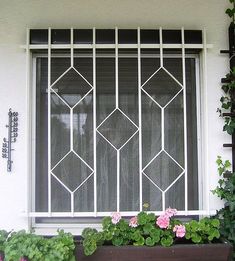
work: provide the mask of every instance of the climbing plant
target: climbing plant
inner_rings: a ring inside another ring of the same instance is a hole
[[[225,77],[223,80],[223,84],[221,88],[223,92],[223,94],[220,100],[221,104],[220,108],[218,108],[218,113],[219,111],[220,115],[224,120],[224,124],[223,131],[225,131],[229,134],[232,135],[235,131],[235,119],[234,115],[228,113],[235,113],[235,109],[234,111],[235,105],[235,67],[233,67],[228,74],[227,73]],[[229,1],[232,5],[232,7],[227,9],[226,14],[232,19],[230,27],[233,28],[233,38],[235,34],[234,27],[235,29],[235,0],[229,0]]]

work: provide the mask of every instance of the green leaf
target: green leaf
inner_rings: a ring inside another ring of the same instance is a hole
[[[140,246],[144,245],[145,241],[143,236],[141,236],[138,241],[137,241],[132,244],[136,246]]]
[[[148,221],[148,216],[146,212],[140,212],[137,216],[138,224],[141,225],[145,225]]]
[[[147,237],[145,241],[145,244],[148,246],[154,246],[155,245],[155,241],[150,237]]]
[[[123,243],[123,238],[121,237],[114,237],[112,240],[112,244],[115,246],[121,246]]]
[[[228,14],[229,17],[233,17],[234,14],[233,9],[228,8],[225,13]]]
[[[170,236],[166,237],[163,237],[161,240],[161,245],[167,247],[171,246],[173,243],[173,238]]]

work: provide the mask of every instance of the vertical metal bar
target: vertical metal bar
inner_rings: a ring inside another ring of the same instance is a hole
[[[120,150],[117,150],[117,212],[121,211],[120,210]]]
[[[165,193],[163,190],[162,195],[162,211],[165,211],[166,208],[165,203]]]
[[[165,112],[164,108],[165,107],[161,108],[161,136],[162,148],[163,152],[165,148],[165,140],[164,129],[165,123],[164,125],[165,117]]]
[[[165,148],[165,144],[164,127],[164,123],[165,119],[163,118],[165,118],[164,107],[162,107],[161,110],[161,142],[163,152]],[[160,67],[162,68],[164,64],[163,63],[163,42],[162,29],[160,26],[159,30],[159,34],[160,48]],[[165,192],[162,192],[162,206],[163,212],[165,209]]]
[[[139,124],[139,197],[140,211],[142,211],[143,206],[142,185],[142,109],[141,90],[141,51],[140,32],[140,28],[138,27],[138,68],[138,106]]]
[[[187,215],[188,207],[188,173],[187,168],[188,170],[187,157],[187,101],[186,82],[186,74],[185,55],[185,47],[184,32],[184,28],[181,29],[182,47],[182,62],[183,86],[183,95],[184,113],[184,165],[185,173],[184,171],[185,181],[185,209]]]
[[[70,150],[73,151],[73,108],[70,108]]]
[[[71,213],[73,217],[74,215],[74,192],[70,192],[71,200]]]
[[[71,28],[70,35],[70,39],[71,43],[70,41],[71,49],[71,67],[75,66],[74,65],[74,47],[73,32],[73,28]]]
[[[48,211],[50,215],[51,213],[51,28],[49,28],[48,31]]]
[[[160,44],[160,67],[163,67],[163,38],[162,33],[162,29],[160,26],[159,30],[159,34]]]
[[[118,108],[119,104],[119,92],[118,83],[119,85],[118,78],[118,42],[118,29],[116,26],[115,31],[115,97],[116,109]],[[117,209],[118,213],[120,209],[120,152],[121,151],[117,150]]]
[[[94,167],[93,165],[94,172],[93,177],[94,175],[94,215],[97,216],[97,170],[96,161],[97,155],[96,136],[96,30],[97,29],[93,28],[93,161]]]
[[[204,148],[205,158],[204,156],[205,162],[204,161],[205,166],[205,170],[206,188],[205,194],[206,196],[206,207],[207,215],[211,214],[210,213],[210,182],[208,166],[208,105],[207,101],[208,97],[207,88],[207,53],[206,34],[206,29],[204,29],[203,32],[203,53],[202,51],[203,57],[203,78],[204,98],[204,109],[205,115],[204,119],[205,123],[205,131]]]
[[[115,101],[116,107],[117,109],[119,105],[119,100],[118,83],[118,29],[116,26],[115,31],[115,99],[116,97]]]
[[[70,150],[74,151],[73,150],[73,108],[70,108]],[[75,66],[74,65],[74,54],[73,37],[73,28],[71,28],[70,33],[70,42],[71,48],[70,53],[71,67]]]

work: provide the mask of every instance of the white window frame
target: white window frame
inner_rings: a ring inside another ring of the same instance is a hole
[[[199,210],[193,211],[186,210],[178,212],[178,215],[205,215],[214,214],[215,211],[210,210],[209,199],[209,178],[207,168],[207,127],[207,106],[205,96],[207,94],[206,81],[206,60],[207,48],[211,48],[211,45],[207,45],[205,38],[206,33],[204,30],[203,37],[203,44],[186,44],[163,44],[161,40],[160,41],[160,45],[156,44],[152,45],[148,44],[142,45],[139,40],[137,45],[133,44],[128,45],[122,44],[110,45],[110,48],[114,47],[119,48],[138,48],[139,58],[140,56],[140,48],[159,48],[162,55],[163,48],[182,49],[182,55],[172,55],[169,57],[183,57],[183,59],[189,57],[195,58],[196,65],[197,107],[197,124],[198,158],[198,178],[199,200]],[[70,45],[52,45],[50,44],[41,46],[29,45],[29,30],[27,36],[26,55],[27,53],[27,74],[28,118],[28,127],[30,139],[28,143],[29,154],[28,157],[29,161],[28,172],[28,206],[27,215],[32,223],[31,224],[34,228],[39,229],[39,233],[46,234],[54,234],[56,228],[61,227],[61,226],[74,233],[73,229],[79,234],[84,227],[91,226],[99,228],[100,224],[41,224],[35,223],[35,217],[42,217],[65,216],[58,214],[54,215],[50,211],[42,213],[34,212],[33,203],[35,200],[35,191],[34,187],[35,183],[35,155],[35,145],[36,108],[36,57],[42,57],[42,55],[32,55],[31,49],[48,49],[50,50],[55,48],[64,49],[71,48],[71,55],[74,56],[73,49],[77,47],[82,48],[87,48],[87,45],[81,45],[77,46],[71,43]],[[195,55],[185,55],[185,48],[201,49],[200,58]],[[96,48],[107,48],[107,45],[98,45],[94,43],[88,47],[93,49],[93,56]],[[102,216],[108,213],[101,213],[97,215],[97,212],[95,216]],[[138,28],[138,41],[140,38],[140,28]],[[70,217],[75,217],[74,212],[67,216]],[[162,38],[162,29],[160,28],[160,40]],[[159,215],[163,211],[158,211],[154,214]],[[132,216],[139,212],[131,212]],[[181,28],[182,36],[185,30]],[[95,35],[95,29],[93,29],[93,35]],[[131,214],[125,213],[128,217]],[[49,31],[49,40],[50,38],[50,28]],[[71,34],[72,36],[73,29],[71,29]],[[33,172],[33,176],[29,174]],[[116,29],[116,36],[117,34],[117,27]],[[93,218],[94,214],[91,215]],[[50,57],[50,52],[48,52]]]

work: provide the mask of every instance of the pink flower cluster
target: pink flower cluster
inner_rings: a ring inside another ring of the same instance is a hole
[[[121,218],[121,214],[119,212],[115,212],[111,214],[112,222],[113,224],[117,224],[120,220]]]
[[[132,217],[129,222],[129,226],[134,228],[138,226],[138,221],[136,216],[134,217]]]
[[[21,257],[19,261],[28,261],[23,257]],[[0,261],[1,261],[1,260],[0,259]]]
[[[175,225],[174,229],[173,227],[173,232],[176,232],[176,237],[177,237],[181,238],[185,236],[186,230],[185,226],[183,225]]]
[[[156,224],[161,228],[168,228],[170,224],[170,217],[174,216],[175,214],[176,216],[177,210],[175,209],[167,208],[169,209],[166,209],[165,213],[161,215],[157,218]]]

